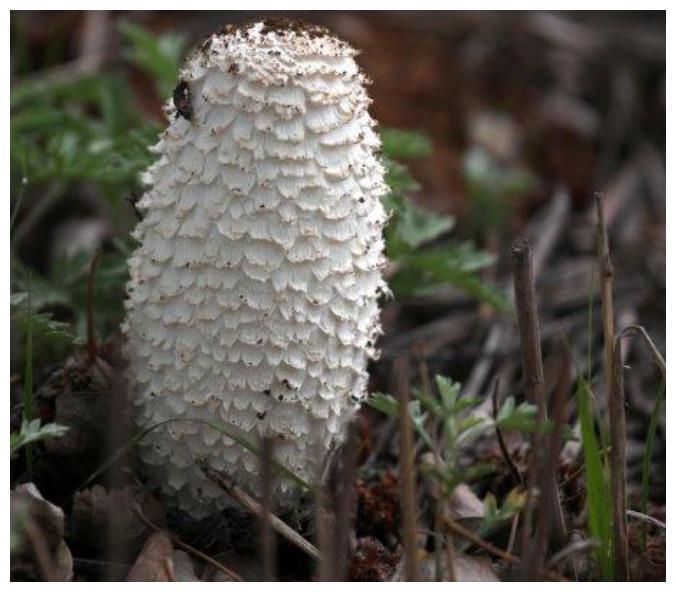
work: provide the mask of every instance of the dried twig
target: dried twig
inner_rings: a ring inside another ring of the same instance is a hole
[[[618,581],[629,581],[628,545],[626,526],[626,426],[623,366],[621,342],[622,336],[615,337],[615,329],[613,303],[613,288],[614,272],[610,256],[608,236],[605,224],[604,211],[601,195],[595,193],[594,197],[597,219],[597,230],[596,234],[597,254],[600,270],[603,332],[604,336],[604,377],[609,418],[611,452],[610,456],[614,551],[615,555],[615,576]]]
[[[257,501],[229,481],[225,476],[209,467],[203,462],[197,462],[200,468],[208,478],[222,489],[231,497],[249,511],[259,517],[263,515],[264,509]],[[270,513],[269,518],[272,528],[315,560],[320,561],[320,552],[316,547],[292,529],[285,523],[275,515]]]
[[[545,385],[539,331],[539,321],[536,302],[532,258],[532,250],[528,240],[516,241],[512,247],[514,282],[514,288],[520,334],[525,397],[532,403],[536,405],[543,420],[546,416]]]
[[[611,485],[614,547],[615,563],[615,576],[618,581],[629,581],[628,541],[627,536],[626,513],[627,509],[626,494],[626,426],[624,380],[621,340],[622,342],[622,333],[614,339],[613,356],[612,381],[608,399],[609,414],[610,440],[611,449],[610,454]]]
[[[412,428],[409,415],[409,401],[407,361],[403,358],[398,358],[395,364],[395,378],[398,391],[399,411],[400,445],[399,477],[401,493],[401,506],[403,522],[403,533],[405,568],[406,581],[418,581],[417,550],[417,539],[416,514],[417,510],[415,490],[415,474],[413,454],[414,446]]]
[[[532,253],[531,245],[524,239],[515,242],[512,248],[514,287],[515,298],[521,343],[524,390],[527,399],[537,406],[537,425],[532,444],[532,459],[528,477],[526,504],[524,515],[524,527],[521,534],[522,548],[528,554],[538,554],[544,550],[529,543],[534,509],[534,499],[533,490],[537,482],[543,483],[555,493],[551,498],[550,507],[543,508],[545,513],[552,512],[554,523],[554,531],[558,541],[566,537],[562,511],[556,488],[555,475],[548,471],[548,482],[538,478],[538,474],[546,470],[546,463],[544,441],[542,427],[547,416],[545,387],[539,330],[539,323],[535,293]],[[526,556],[526,566],[531,563]]]
[[[564,349],[564,353],[560,359],[560,371],[554,398],[553,413],[553,428],[546,444],[546,461],[539,471],[540,490],[542,491],[541,506],[544,510],[541,514],[535,538],[535,542],[527,568],[530,574],[534,578],[542,567],[552,524],[552,520],[556,518],[555,510],[560,509],[560,501],[556,484],[556,471],[558,466],[561,446],[561,438],[564,422],[565,405],[571,389],[570,366],[570,360],[568,356],[568,350]],[[554,512],[548,510],[553,507]],[[563,516],[561,512],[561,519],[563,522]]]
[[[598,263],[600,270],[600,281],[602,312],[602,319],[604,339],[604,378],[607,398],[611,391],[613,357],[613,347],[615,328],[614,322],[613,289],[614,271],[610,257],[607,230],[605,224],[603,204],[601,195],[597,193],[594,196],[597,218],[597,228],[596,235]]]
[[[224,573],[233,580],[240,582],[244,580],[235,572],[208,555],[186,543],[173,533],[166,532],[174,544],[179,547]],[[152,529],[157,531],[164,530],[155,524],[146,517],[140,505],[136,503],[133,508],[139,519]]]
[[[666,382],[666,363],[662,355],[648,334],[644,327],[637,325],[632,325],[624,328],[621,333],[621,337],[627,337],[635,335],[641,336],[653,360],[653,361],[660,371],[663,380]]]
[[[632,510],[627,510],[627,516],[643,522],[660,528],[666,531],[667,527],[666,523],[659,520],[644,513]]]

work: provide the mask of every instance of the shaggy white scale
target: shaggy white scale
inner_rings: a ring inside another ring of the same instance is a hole
[[[137,425],[147,427],[172,418],[196,418],[230,424],[240,436],[257,445],[264,435],[275,439],[275,458],[304,479],[313,481],[325,455],[339,442],[349,419],[367,394],[367,359],[376,357],[375,340],[381,331],[378,298],[387,288],[381,275],[385,262],[382,230],[387,216],[379,197],[386,193],[384,170],[376,155],[380,144],[369,110],[366,80],[354,60],[355,50],[322,29],[272,26],[263,22],[214,34],[187,59],[173,104],[166,105],[170,124],[153,150],[160,156],[143,177],[148,189],[138,205],[144,216],[133,234],[140,244],[130,260],[126,323],[123,327]],[[196,460],[202,458],[252,493],[259,493],[259,459],[227,436],[199,423],[175,422],[157,428],[141,442],[141,456],[154,482],[196,518],[204,516],[226,505],[225,496],[197,469]],[[292,484],[279,478],[275,495],[281,505],[293,504],[296,494]]]

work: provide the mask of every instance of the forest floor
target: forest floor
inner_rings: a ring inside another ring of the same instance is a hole
[[[127,236],[135,221],[132,202],[147,146],[161,120],[161,97],[169,96],[176,65],[167,60],[181,14],[14,13],[12,24],[12,298],[11,405],[12,579],[207,581],[258,580],[537,580],[665,579],[666,517],[665,328],[665,30],[660,15],[416,13],[303,13],[301,18],[326,24],[364,51],[359,62],[372,79],[373,114],[384,127],[414,130],[426,136],[386,135],[386,155],[408,166],[418,188],[402,173],[402,192],[431,216],[399,202],[397,227],[387,239],[402,239],[406,214],[415,211],[409,250],[397,251],[389,274],[396,298],[384,303],[380,359],[370,366],[372,399],[358,414],[326,487],[315,491],[304,508],[280,514],[282,526],[264,519],[266,508],[217,474],[211,475],[242,510],[198,523],[171,509],[142,482],[121,374],[120,341]],[[188,47],[213,28],[213,21],[240,22],[256,15],[191,13],[183,25]],[[114,171],[82,149],[78,142],[102,142],[122,158]],[[458,269],[423,267],[422,251],[460,260]],[[155,40],[118,24],[127,19],[159,36]],[[611,292],[614,309],[609,327],[624,339],[615,347],[606,322]],[[118,105],[120,83],[130,90],[129,106]],[[608,242],[613,284],[609,289],[604,236]],[[618,506],[627,524],[617,534]],[[597,203],[601,203],[605,222],[599,231]],[[626,508],[621,504],[618,477],[626,491]],[[614,370],[607,360],[615,353],[622,363]],[[624,533],[628,552],[617,548]],[[622,389],[610,379],[622,375]]]

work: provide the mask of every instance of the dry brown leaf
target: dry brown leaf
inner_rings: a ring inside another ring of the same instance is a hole
[[[73,561],[71,553],[64,540],[64,513],[62,509],[44,499],[34,483],[27,483],[18,486],[11,493],[12,579],[38,579],[56,581],[71,581],[73,576]]]
[[[173,558],[173,548],[171,540],[168,534],[164,531],[158,531],[147,539],[146,543],[127,576],[126,581],[149,582],[162,582],[175,581]]]

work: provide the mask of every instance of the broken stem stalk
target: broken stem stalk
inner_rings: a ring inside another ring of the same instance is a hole
[[[522,534],[522,552],[526,552],[525,566],[529,565],[529,555],[543,553],[543,549],[535,549],[530,539],[534,509],[534,500],[533,489],[537,483],[545,483],[555,493],[550,500],[549,507],[542,507],[543,512],[552,512],[554,538],[558,541],[565,541],[565,527],[556,482],[555,472],[548,467],[545,452],[543,426],[547,416],[547,406],[539,327],[534,278],[532,248],[527,240],[519,240],[512,245],[514,291],[521,345],[524,390],[527,400],[537,406],[537,425],[532,443],[532,460],[527,482],[528,486],[527,497]]]

